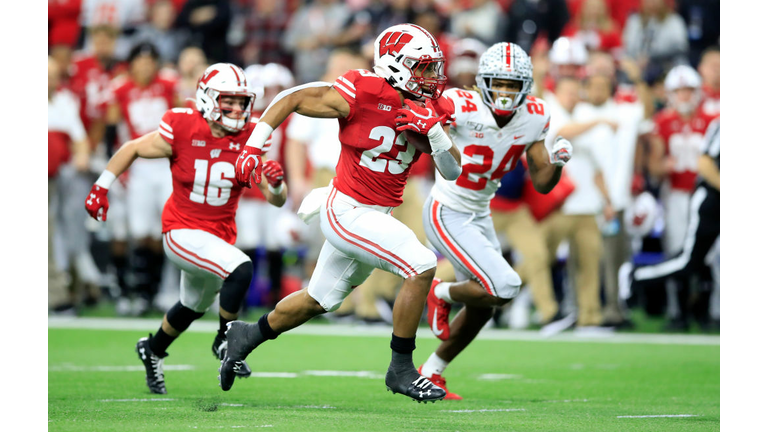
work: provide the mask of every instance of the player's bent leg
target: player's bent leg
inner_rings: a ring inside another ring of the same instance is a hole
[[[212,347],[213,354],[218,360],[222,360],[226,357],[226,353],[228,348],[228,343],[225,332],[226,332],[228,323],[237,319],[243,300],[248,290],[252,277],[253,271],[252,262],[249,260],[241,264],[224,280],[220,293],[220,303],[219,317],[220,327],[214,339]],[[251,374],[251,370],[245,362],[238,372],[237,376],[241,378],[248,378]]]
[[[446,400],[459,400],[464,399],[459,395],[449,391],[443,374],[449,363],[454,359],[471,343],[493,314],[493,308],[464,306],[454,318],[450,325],[451,330],[449,338],[440,344],[438,348],[419,369],[420,373],[428,378],[434,383],[446,391]]]

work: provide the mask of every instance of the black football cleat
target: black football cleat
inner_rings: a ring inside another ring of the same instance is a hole
[[[227,324],[227,330],[225,333],[228,345],[226,354],[219,369],[219,385],[224,391],[228,391],[232,387],[235,377],[242,373],[243,367],[248,368],[244,360],[253,348],[248,346],[246,330],[249,324],[241,321],[234,321]]]
[[[446,398],[446,391],[434,384],[427,378],[419,374],[415,370],[411,378],[406,379],[398,377],[394,370],[390,367],[386,374],[385,381],[387,389],[394,394],[402,394],[420,403],[433,402]]]
[[[217,333],[212,346],[213,355],[220,360],[225,360],[227,352],[228,344],[227,338],[221,336]],[[244,360],[241,366],[236,372],[236,376],[239,378],[249,378],[252,372],[250,368]]]
[[[163,367],[164,357],[157,356],[149,347],[149,339],[152,335],[148,337],[140,338],[136,345],[136,351],[145,368],[146,374],[146,383],[152,394],[168,394],[165,385]]]

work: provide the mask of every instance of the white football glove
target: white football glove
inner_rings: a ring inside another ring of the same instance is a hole
[[[558,136],[555,141],[552,152],[550,154],[550,161],[553,165],[557,166],[562,167],[569,161],[572,155],[573,148],[570,142],[566,139],[560,136]]]

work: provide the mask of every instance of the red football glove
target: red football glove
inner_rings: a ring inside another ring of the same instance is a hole
[[[236,180],[240,186],[250,188],[252,187],[251,178],[253,172],[257,184],[261,182],[262,166],[262,150],[255,147],[246,145],[236,161],[236,170],[235,174]]]
[[[284,172],[280,164],[273,160],[268,160],[263,163],[263,173],[271,187],[275,188],[279,187],[282,183],[284,178]]]
[[[443,123],[446,119],[448,115],[436,116],[437,112],[430,99],[426,103],[426,107],[422,107],[410,100],[405,100],[406,105],[411,109],[402,108],[397,111],[398,115],[395,121],[398,126],[396,129],[401,132],[407,130],[413,131],[426,136],[430,129],[438,122]]]
[[[109,206],[107,195],[108,190],[102,187],[95,185],[93,185],[89,194],[85,201],[85,208],[89,215],[98,221],[107,221],[107,213]]]

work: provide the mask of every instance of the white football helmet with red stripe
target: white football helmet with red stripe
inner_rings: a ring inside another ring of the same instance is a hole
[[[248,88],[246,76],[243,70],[238,66],[228,63],[217,63],[207,68],[198,82],[198,87],[196,93],[196,108],[200,111],[204,118],[218,124],[229,132],[236,132],[242,130],[246,127],[249,121],[255,96]],[[246,97],[246,105],[244,111],[244,115],[236,119],[228,117],[221,109],[220,102],[222,96]]]
[[[440,97],[447,81],[444,69],[445,58],[435,38],[426,30],[416,25],[410,24],[400,24],[388,28],[379,35],[374,44],[374,70],[376,74],[385,79],[394,87],[404,91],[420,100],[424,98],[436,99]],[[433,73],[435,77],[424,77],[425,73]]]
[[[671,104],[675,110],[684,115],[692,112],[698,105],[701,100],[701,88],[702,82],[700,76],[696,70],[690,66],[686,65],[679,65],[672,68],[668,73],[664,82],[664,86]],[[688,100],[682,100],[678,97],[677,90],[690,89],[694,92]]]
[[[497,115],[508,116],[524,105],[526,96],[531,92],[533,83],[532,64],[529,56],[521,47],[513,43],[501,42],[493,45],[482,54],[476,77],[477,85],[481,91],[484,103]],[[520,92],[505,92],[501,95],[493,89],[493,79],[520,81],[522,84]],[[507,97],[510,93],[513,97]]]

